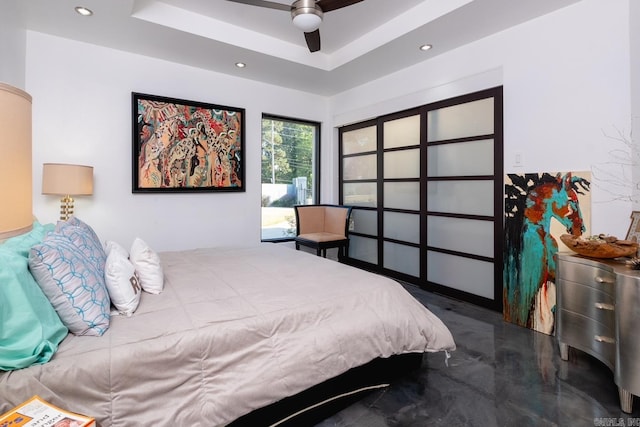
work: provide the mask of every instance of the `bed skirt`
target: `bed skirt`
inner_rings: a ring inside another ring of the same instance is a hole
[[[311,426],[316,424],[363,398],[368,393],[386,386],[415,370],[419,369],[422,363],[423,353],[407,353],[384,358],[378,358],[362,366],[351,369],[343,374],[323,382],[293,396],[288,397],[263,408],[254,411],[232,422],[228,427],[298,427],[302,425]]]

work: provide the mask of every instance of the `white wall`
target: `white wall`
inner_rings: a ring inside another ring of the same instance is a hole
[[[631,134],[636,136],[636,140],[640,134],[640,2],[632,1],[630,4],[630,14],[629,18],[630,34],[630,51],[632,52],[630,69],[631,79],[631,113],[632,117]],[[632,156],[631,161],[633,170],[632,174],[634,182],[640,182],[640,150],[637,150]],[[634,186],[632,190],[633,206],[633,211],[640,211],[640,186]]]
[[[25,83],[26,32],[24,29],[24,16],[22,12],[22,5],[17,2],[0,0],[2,9],[0,16],[0,81],[25,90]]]
[[[602,134],[614,135],[618,130],[629,133],[630,127],[630,74],[629,1],[604,2],[600,0],[584,0],[576,4],[444,54],[397,73],[340,94],[331,99],[332,123],[338,126],[502,84],[504,88],[504,143],[505,173],[568,171],[588,171],[594,168],[616,175],[623,173],[610,152],[627,147]],[[620,190],[602,173],[594,173],[592,189],[592,232],[625,236],[630,222],[631,204],[629,200],[615,200]],[[513,162],[516,152],[522,153],[523,167],[514,167]]]
[[[262,112],[323,122],[328,122],[328,102],[326,98],[150,58],[33,32],[27,32],[26,88],[33,98],[34,213],[41,222],[55,222],[58,217],[59,200],[54,196],[41,195],[42,163],[49,162],[86,164],[94,166],[94,196],[76,198],[76,215],[94,227],[101,238],[117,241],[128,247],[137,235],[158,251],[221,245],[245,245],[260,242],[260,136]],[[245,150],[246,192],[238,193],[159,194],[131,194],[132,152],[131,91],[224,105],[246,109],[246,131]],[[323,146],[328,144],[331,132],[323,129]],[[334,155],[327,149],[321,162],[328,163]],[[322,194],[323,200],[332,198],[329,186]]]
[[[334,127],[497,85],[504,84],[506,173],[564,170],[589,170],[597,166],[616,174],[620,166],[605,164],[613,161],[611,150],[624,147],[602,133],[629,132],[631,124],[629,0],[610,1],[584,0],[576,4],[328,99],[167,62],[27,31],[26,88],[34,98],[34,211],[41,221],[49,222],[57,219],[58,202],[54,197],[40,195],[42,162],[84,162],[95,166],[95,196],[76,200],[78,216],[93,224],[101,236],[128,245],[135,236],[143,237],[159,250],[229,244],[245,244],[260,241],[260,117],[262,112],[322,121],[322,202],[337,202],[337,131]],[[131,195],[131,91],[136,91],[240,107],[247,109],[246,193]],[[625,236],[628,227],[631,202],[615,201],[611,182],[594,175],[592,194],[592,232]],[[514,167],[512,161],[516,152],[523,153],[524,167]]]

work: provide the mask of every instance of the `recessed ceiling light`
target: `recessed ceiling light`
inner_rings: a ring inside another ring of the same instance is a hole
[[[76,6],[78,7],[75,7],[75,11],[79,14],[83,16],[89,16],[93,15],[93,12],[89,9],[85,7],[80,6]]]
[[[428,44],[424,44],[419,47],[420,50],[425,51],[430,50],[432,47],[432,45]]]
[[[236,62],[235,65],[236,67],[241,68],[245,68],[246,66],[246,64],[242,62]]]

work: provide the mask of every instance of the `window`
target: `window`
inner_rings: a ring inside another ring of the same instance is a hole
[[[317,203],[319,191],[319,150],[320,124],[302,120],[263,115],[261,137],[262,157],[261,176],[261,241],[289,240],[295,236],[296,226],[293,206],[297,204],[312,204]]]

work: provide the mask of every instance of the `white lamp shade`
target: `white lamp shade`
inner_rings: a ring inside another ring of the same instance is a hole
[[[0,197],[3,207],[0,213],[0,240],[5,239],[29,231],[32,227],[33,222],[32,203],[32,99],[30,95],[22,90],[0,82]]]
[[[43,166],[43,171],[42,194],[68,196],[93,195],[93,167],[89,166],[54,163],[45,163]]]
[[[293,17],[293,24],[298,28],[306,32],[312,32],[318,29],[322,21],[322,17],[312,13],[302,13]]]

